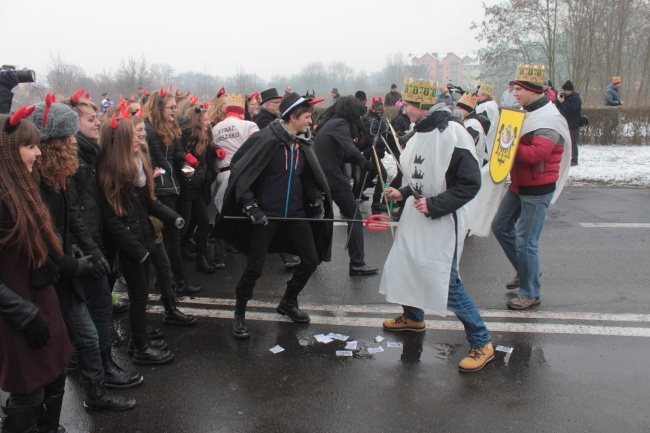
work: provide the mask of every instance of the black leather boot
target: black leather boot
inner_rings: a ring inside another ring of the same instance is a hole
[[[188,285],[185,280],[179,280],[176,284],[176,295],[181,296],[191,296],[195,295],[203,290],[202,286],[194,285]]]
[[[293,322],[298,323],[309,323],[310,319],[309,315],[305,312],[299,309],[297,300],[297,296],[288,296],[286,293],[275,310],[280,314],[288,316]]]
[[[181,250],[181,254],[183,259],[188,260],[194,260],[197,258],[197,254],[190,246],[188,243],[182,245]]]
[[[131,398],[111,393],[107,391],[103,379],[90,385],[86,386],[87,398],[84,402],[84,407],[88,410],[97,410],[120,411],[130,410],[136,406],[136,400]]]
[[[156,327],[147,323],[147,331],[149,338],[149,339],[154,340],[162,339],[164,336],[164,332],[162,328]]]
[[[195,316],[187,315],[180,311],[176,306],[176,299],[172,297],[170,298],[163,299],[163,303],[165,310],[163,320],[166,325],[174,325],[188,327],[195,326],[197,322],[197,318]]]
[[[234,318],[233,323],[233,337],[237,339],[248,339],[250,336],[248,329],[245,323],[245,313],[247,301],[237,299],[236,301]]]
[[[149,340],[148,345],[154,349],[159,350],[166,350],[168,347],[167,343],[161,339],[156,340]],[[127,352],[129,356],[133,356],[135,352],[136,348],[136,344],[134,339],[130,339],[129,342]]]
[[[141,385],[145,378],[139,373],[135,372],[129,372],[124,370],[117,364],[116,364],[112,358],[112,348],[109,347],[107,351],[101,353],[101,357],[105,375],[105,387],[111,389],[126,389],[135,387]]]
[[[205,255],[201,252],[198,256],[196,266],[197,270],[203,273],[210,274],[214,274],[216,271],[216,269],[212,263],[206,259]]]
[[[42,408],[41,404],[33,406],[13,407],[8,407],[2,406],[2,411],[4,414],[2,425],[2,433],[36,433],[37,423],[40,418]]]
[[[62,375],[49,385],[47,386],[43,401],[41,415],[37,424],[37,433],[65,433],[66,429],[59,424],[60,417],[65,387],[65,375]]]

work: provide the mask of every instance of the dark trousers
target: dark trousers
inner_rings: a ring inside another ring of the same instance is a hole
[[[72,296],[71,308],[62,314],[73,347],[74,357],[77,363],[81,379],[82,385],[88,385],[104,379],[104,372],[99,347],[97,330],[88,310],[87,305],[76,296]]]
[[[269,221],[267,226],[252,225],[252,240],[246,268],[236,287],[236,296],[238,300],[246,302],[251,299],[256,280],[261,276],[266,256],[271,242],[276,234],[290,240],[302,262],[295,269],[291,278],[287,283],[286,295],[293,297],[300,293],[317,267],[319,262],[310,225],[308,221]]]
[[[185,281],[185,277],[181,252],[181,231],[177,229],[174,225],[164,224],[163,231],[163,237],[168,256],[176,282]],[[177,212],[177,206],[178,196],[163,196],[158,197],[159,201],[173,210]],[[188,223],[190,222],[186,219]]]
[[[572,153],[571,162],[577,164],[578,162],[578,152],[579,136],[579,132],[580,132],[579,128],[569,129],[570,134],[572,149]]]
[[[156,285],[161,294],[161,299],[167,299],[173,297],[173,290],[171,278],[171,267],[164,244],[160,243],[155,245],[155,251],[151,253],[151,261],[155,269],[156,275]]]
[[[183,242],[187,242],[193,233],[189,231],[191,220],[196,220],[197,233],[196,240],[198,254],[205,256],[207,251],[207,240],[209,232],[209,222],[207,205],[202,196],[192,200],[179,199],[176,208],[177,212],[184,218],[187,223],[182,233]]]
[[[2,411],[5,412],[2,431],[12,432],[53,431],[58,427],[63,397],[65,389],[65,382],[66,376],[63,374],[52,382],[31,392],[26,394],[14,393],[10,393],[7,402],[7,409]]]
[[[349,237],[348,250],[351,266],[361,266],[365,264],[364,241],[363,232],[364,228],[362,223],[348,223],[348,228],[347,232]],[[355,198],[351,190],[344,190],[342,191],[331,191],[332,198],[338,207],[341,214],[345,219],[350,219],[361,220],[362,216]]]
[[[129,258],[121,259],[122,273],[128,285],[128,294],[130,302],[129,311],[129,321],[131,336],[134,339],[137,346],[141,347],[147,344],[149,340],[147,335],[146,324],[146,306],[148,298],[149,280],[149,267],[150,261],[149,257],[144,263],[137,263]]]
[[[85,292],[87,308],[94,323],[97,331],[100,351],[105,352],[110,348],[112,343],[111,332],[113,307],[111,293],[107,276],[104,276],[99,279],[88,277],[80,277],[79,281]]]
[[[381,160],[379,160],[379,165],[381,172],[381,177],[377,175],[377,180],[374,192],[373,197],[372,203],[381,203],[381,198],[385,188],[381,181],[382,178],[385,182],[387,179],[387,172]],[[373,155],[373,164],[376,165],[375,160]]]

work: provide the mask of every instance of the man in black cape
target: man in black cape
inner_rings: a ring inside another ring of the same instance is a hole
[[[309,128],[314,104],[323,101],[303,98],[294,92],[282,100],[280,107],[281,118],[272,122],[269,126],[252,135],[235,154],[231,161],[231,174],[225,194],[221,215],[215,228],[220,237],[248,256],[247,266],[236,287],[236,302],[233,326],[234,338],[245,339],[250,336],[244,319],[247,302],[251,299],[256,280],[261,276],[266,254],[270,252],[288,252],[299,256],[301,262],[295,269],[281,301],[276,310],[297,323],[308,323],[310,319],[308,314],[298,308],[297,298],[320,262],[330,260],[333,224],[318,219],[333,217],[331,194],[325,176],[315,154]],[[280,218],[313,218],[315,222],[278,219]],[[246,215],[247,219],[229,219],[225,217]]]

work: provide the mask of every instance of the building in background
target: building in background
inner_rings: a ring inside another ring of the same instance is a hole
[[[450,81],[455,85],[461,86],[464,89],[475,89],[478,83],[478,78],[482,69],[480,64],[478,58],[463,54],[458,54],[451,52],[441,54],[437,52],[420,54],[408,54],[412,66],[425,67],[427,72],[426,77],[441,84],[444,84]]]

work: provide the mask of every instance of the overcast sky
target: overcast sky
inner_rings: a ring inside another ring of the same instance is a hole
[[[401,51],[404,55],[436,51],[470,54],[477,50],[476,31],[468,30],[472,21],[480,21],[483,15],[482,0],[457,0],[450,2],[427,0],[232,0],[226,1],[172,0],[113,0],[105,2],[84,0],[1,0],[3,42],[1,63],[30,68],[44,74],[51,55],[60,55],[69,63],[78,65],[91,75],[118,66],[120,58],[145,54],[148,63],[168,63],[178,72],[195,71],[221,76],[232,76],[239,68],[268,80],[275,74],[289,75],[299,72],[303,65],[316,61],[327,63],[340,60],[359,71],[372,72],[382,70],[388,56]]]

